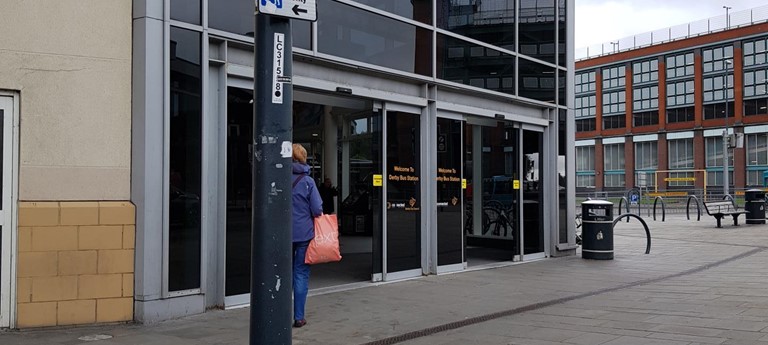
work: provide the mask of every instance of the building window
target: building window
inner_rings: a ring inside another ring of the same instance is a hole
[[[633,63],[633,84],[638,84],[658,81],[658,59],[653,59],[640,62]]]
[[[721,71],[732,68],[726,62],[726,60],[733,60],[733,45],[728,45],[714,48],[706,49],[702,50],[703,72],[706,73]]]
[[[626,100],[625,91],[616,91],[614,92],[610,92],[604,93],[602,101],[603,105],[603,115],[610,114],[624,113],[625,111]]]
[[[626,81],[625,80],[626,75],[625,66],[614,66],[616,67],[604,68],[602,71],[603,87],[604,91],[606,89],[621,87],[625,86]]]
[[[768,114],[768,68],[763,68],[761,69],[748,70],[744,72],[744,115],[750,116],[748,115]]]
[[[624,148],[624,143],[617,144],[612,144],[604,145],[604,187],[625,187],[625,174],[624,169],[625,165]]]
[[[171,26],[170,33],[171,54],[170,59],[170,143],[168,180],[169,195],[168,208],[168,291],[180,291],[200,288],[201,280],[201,227],[202,173],[202,126],[201,33]]]
[[[765,64],[768,60],[768,49],[767,51],[768,43],[768,37],[764,37],[753,41],[745,42],[743,46],[744,62],[745,67]]]
[[[595,146],[577,146],[575,151],[576,155],[576,163],[577,187],[590,188],[595,188]]]
[[[593,72],[588,72],[576,74],[575,79],[575,94],[587,93],[596,91],[596,72],[592,71]]]
[[[596,115],[596,95],[589,95],[587,96],[577,96],[575,99],[575,118],[587,117]]]
[[[595,131],[596,129],[596,119],[594,118],[589,118],[585,119],[579,119],[575,120],[576,132],[586,132]]]
[[[690,77],[694,76],[694,55],[691,51],[687,53],[685,53],[666,57],[666,69],[667,73],[666,75],[667,79],[672,79],[686,77]]]
[[[728,74],[727,79],[727,88],[724,84],[725,79],[723,75],[717,75],[703,78],[703,92],[704,102],[721,101],[725,100],[725,91],[727,90],[727,100],[733,100],[733,74]]]
[[[703,83],[704,109],[704,119],[710,119],[723,118],[727,116],[733,116],[733,74],[728,74],[727,78],[722,75],[715,75],[704,78]],[[726,102],[728,106],[728,111],[726,115]],[[727,84],[723,82],[727,79]]]
[[[667,83],[667,107],[675,107],[689,105],[694,105],[694,96],[695,88],[693,80],[687,80],[685,81],[673,82]]]
[[[688,107],[677,108],[669,109],[669,107],[666,111],[667,122],[670,123],[687,122],[694,121],[695,108],[693,105]]]
[[[603,129],[609,129],[626,128],[626,118],[624,114],[619,115],[603,116]]]
[[[658,109],[658,86],[650,86],[648,87],[635,88],[633,91],[633,110],[643,110]]]
[[[763,172],[768,170],[768,133],[746,134],[747,172],[747,185],[752,186],[763,186]]]
[[[687,139],[677,139],[668,141],[668,162],[670,170],[685,170],[694,168],[694,154],[693,141],[692,137]],[[669,178],[694,178],[694,173],[692,172],[669,172]],[[693,186],[695,182],[687,180],[671,180],[668,186]]]
[[[658,156],[657,141],[649,141],[647,142],[638,142],[634,143],[635,148],[634,152],[635,156],[635,173],[637,177],[637,186],[650,186],[655,185],[654,176],[655,171],[658,169]]]

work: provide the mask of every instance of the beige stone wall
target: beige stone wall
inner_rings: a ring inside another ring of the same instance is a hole
[[[21,101],[19,199],[51,201],[70,200],[130,200],[131,104],[132,0],[35,0],[31,1],[2,1],[0,14],[0,89],[19,92]]]
[[[21,328],[130,321],[133,317],[134,254],[135,234],[135,207],[129,202],[21,202],[19,206],[19,227],[17,284],[17,326]]]

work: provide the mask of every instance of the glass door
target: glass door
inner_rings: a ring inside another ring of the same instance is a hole
[[[422,200],[421,196],[420,131],[420,115],[413,113],[387,110],[385,118],[386,126],[385,135],[387,171],[386,180],[386,213],[384,245],[385,249],[385,279],[390,280],[414,276],[422,274],[421,255],[422,251],[421,230],[421,216]]]
[[[542,191],[541,181],[543,165],[543,133],[539,131],[524,129],[522,137],[522,171],[523,181],[522,185],[523,205],[523,253],[526,259],[531,259],[539,256],[543,257],[545,249],[543,223],[543,214]]]
[[[14,285],[12,281],[15,275],[11,261],[13,248],[12,243],[16,240],[13,235],[14,229],[12,223],[13,217],[12,206],[13,208],[12,192],[14,183],[12,166],[14,161],[13,157],[14,133],[13,121],[14,117],[13,98],[0,96],[0,143],[2,143],[2,150],[0,150],[0,161],[3,165],[0,169],[0,283],[0,327],[11,327],[11,292]]]
[[[463,215],[464,205],[462,193],[462,173],[463,167],[462,144],[463,121],[444,118],[437,118],[437,141],[436,146],[437,168],[437,179],[436,183],[437,197],[437,253],[438,273],[464,269],[464,256]]]
[[[225,305],[232,305],[249,303],[248,295],[250,291],[251,222],[252,208],[251,202],[252,180],[251,172],[252,168],[253,108],[253,91],[249,89],[238,88],[229,86],[227,90],[227,105],[225,130],[226,140],[225,174],[226,178],[226,237],[225,244],[226,248],[225,269]]]

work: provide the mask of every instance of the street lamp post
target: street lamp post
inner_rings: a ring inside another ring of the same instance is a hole
[[[724,196],[729,194],[729,159],[728,150],[729,146],[728,121],[728,115],[729,111],[728,106],[728,74],[729,66],[732,64],[732,60],[724,60],[723,87],[723,92],[725,103],[725,126],[723,132],[723,184]]]

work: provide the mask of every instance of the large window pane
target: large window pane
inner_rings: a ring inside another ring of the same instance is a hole
[[[558,54],[559,52],[558,60],[558,64],[563,67],[567,67],[567,62],[566,53],[567,49],[566,45],[567,39],[567,21],[566,0],[558,0],[559,5],[558,6]]]
[[[210,28],[216,29],[242,35],[253,37],[255,17],[253,13],[254,5],[254,0],[209,0],[208,5],[208,23]],[[292,27],[293,47],[311,49],[311,22],[302,20],[295,20],[291,19]]]
[[[555,35],[556,29],[555,6],[554,0],[520,0],[519,22],[519,52],[549,62],[555,63]]]
[[[197,32],[171,27],[170,37],[171,43],[170,70],[170,158],[169,184],[170,188],[168,209],[169,219],[168,286],[170,291],[186,290],[200,287],[201,230],[200,226],[201,186],[201,120],[202,116],[201,101],[201,35]]]
[[[437,50],[438,78],[454,82],[483,88],[510,94],[514,94],[515,83],[514,66],[514,56],[507,54],[466,41],[445,35],[438,34]]]
[[[317,6],[324,10],[318,17],[318,48],[319,52],[353,60],[407,72],[430,76],[432,71],[432,33],[428,30],[330,0],[319,0]]]
[[[519,61],[519,69],[518,88],[519,96],[534,99],[551,103],[555,103],[555,69],[547,66],[521,58]]]
[[[437,1],[437,27],[510,50],[515,50],[515,0],[470,1]]]
[[[410,1],[394,0],[354,0],[357,2],[385,11],[410,19],[416,20],[428,24],[432,24],[432,0],[414,0]]]
[[[194,24],[201,24],[201,0],[170,0],[170,18],[176,20]],[[254,3],[251,2],[252,6],[251,13],[253,13]]]
[[[463,125],[461,121],[442,118],[437,118],[438,135],[436,151],[437,155],[437,181],[436,185],[437,197],[438,265],[449,265],[463,262],[463,251],[464,247],[462,221],[464,214],[461,182],[463,161],[462,146],[462,129]]]

